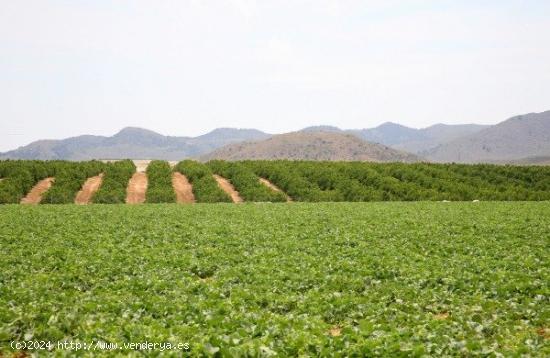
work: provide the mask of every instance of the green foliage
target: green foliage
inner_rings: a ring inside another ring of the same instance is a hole
[[[450,199],[439,195],[439,192],[423,186],[421,181],[423,178],[416,170],[412,170],[411,166],[405,166],[401,163],[391,163],[390,165],[380,164],[353,163],[347,168],[341,168],[352,177],[357,179],[368,187],[381,192],[383,200],[400,201],[433,200]]]
[[[136,170],[135,164],[130,160],[123,160],[120,161],[109,163],[105,167],[103,181],[101,186],[91,200],[95,203],[124,203],[126,198],[126,191],[128,183],[130,179]]]
[[[243,163],[260,176],[267,178],[286,192],[296,201],[399,201],[440,200],[465,201],[478,200],[502,200],[506,201],[529,200],[550,200],[550,166],[537,166],[525,167],[515,166],[447,164],[418,163],[414,164],[394,163],[278,161],[248,161]]]
[[[284,191],[295,201],[330,201],[334,197],[334,193],[330,191],[324,191],[320,189],[319,185],[308,180],[296,170],[296,165],[300,162],[280,161],[246,161],[245,164],[259,176],[267,179]]]
[[[189,356],[258,356],[277,355],[281,357],[307,356],[392,357],[424,356],[431,357],[514,356],[549,357],[548,331],[550,266],[549,236],[550,202],[505,202],[457,203],[411,202],[407,203],[298,203],[279,205],[102,205],[8,206],[1,208],[0,305],[0,355],[11,355],[10,341],[35,340],[123,343],[134,342],[190,342]],[[53,352],[28,351],[28,355],[128,355],[133,352],[72,352],[57,350]],[[164,355],[157,351],[141,351],[132,355]],[[180,352],[163,352],[167,355],[181,356]]]
[[[103,170],[104,164],[98,161],[90,161],[86,162],[64,162],[57,164],[55,172],[55,181],[53,185],[45,194],[40,204],[52,204],[73,203],[77,193],[82,187],[87,179],[87,178],[98,175]]]
[[[212,176],[214,171],[229,179],[246,201],[284,201],[285,195],[274,192],[258,182],[258,176],[267,179],[280,188],[295,201],[317,202],[340,201],[469,201],[473,200],[494,201],[537,201],[550,200],[550,166],[520,166],[480,164],[472,165],[460,164],[340,162],[286,161],[251,161],[233,162],[213,161],[206,164],[186,160],[179,163],[175,169],[188,177],[193,186],[193,191],[198,202],[231,202],[230,197],[219,188]],[[5,179],[0,182],[0,203],[18,203],[39,180],[49,176],[56,176],[55,185],[46,193],[43,203],[66,203],[72,201],[76,192],[86,178],[97,173],[99,162],[32,161],[0,161],[0,176]],[[121,203],[125,201],[127,184],[136,167],[130,160],[100,165],[105,167],[105,178],[93,201],[97,203]],[[168,163],[154,160],[148,169],[149,185],[146,202],[175,202],[175,194],[172,188]]]
[[[360,181],[345,174],[345,167],[349,165],[348,163],[341,165],[337,165],[331,162],[314,163],[310,162],[298,162],[295,169],[311,182],[317,184],[322,191],[326,193],[332,193],[331,197],[327,196],[325,201],[372,201],[378,199],[377,194],[372,188],[362,185]]]
[[[286,201],[286,196],[280,192],[276,192],[260,183],[259,178],[253,171],[241,162],[228,162],[215,160],[207,163],[214,173],[218,174],[228,179],[245,201],[258,202],[282,202]]]
[[[148,185],[146,195],[146,203],[173,203],[177,199],[172,185],[171,176],[172,171],[168,162],[159,160],[154,160],[149,163],[146,172],[148,180]]]
[[[193,193],[197,202],[205,202],[209,203],[224,202],[231,202],[231,198],[219,187],[213,176],[212,170],[205,164],[190,160],[185,160],[180,162],[175,166],[174,170],[181,173],[187,177],[193,188]]]
[[[22,199],[38,181],[47,177],[54,175],[57,167],[64,162],[56,161],[45,162],[41,161],[11,160],[0,161],[0,177],[4,179],[0,183],[0,204],[15,203],[19,203]]]
[[[11,175],[0,182],[0,204],[15,203],[20,202],[27,192],[31,189],[35,182],[30,172],[26,170],[21,170],[12,173]]]

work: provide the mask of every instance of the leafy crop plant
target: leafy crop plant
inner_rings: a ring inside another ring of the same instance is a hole
[[[189,342],[189,356],[465,356],[549,356],[550,208],[550,202],[490,202],[468,203],[410,202],[381,202],[377,203],[312,203],[236,205],[232,204],[199,204],[187,206],[173,204],[125,205],[45,205],[35,206],[7,205],[0,207],[0,355],[11,355],[10,342],[28,340],[120,343],[137,342]],[[56,348],[49,354],[69,354]],[[43,355],[49,352],[26,351]]]

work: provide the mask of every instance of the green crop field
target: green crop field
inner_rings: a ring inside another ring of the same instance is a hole
[[[550,202],[487,202],[471,203],[409,202],[381,202],[377,203],[204,204],[90,205],[0,206],[0,352],[10,353],[12,341],[56,341],[122,343],[127,342],[188,342],[188,355],[281,356],[423,356],[521,355],[550,356]],[[80,351],[73,353],[110,355],[127,351]]]

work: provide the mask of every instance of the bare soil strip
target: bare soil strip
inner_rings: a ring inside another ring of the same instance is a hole
[[[274,191],[283,193],[286,196],[287,202],[291,202],[292,200],[290,197],[279,188],[268,180],[264,178],[259,178],[259,181],[264,185],[268,187],[272,190]]]
[[[218,175],[214,174],[213,176],[217,182],[220,188],[226,192],[230,196],[234,203],[241,203],[244,201],[243,200],[230,182],[226,179]]]
[[[93,196],[98,189],[101,185],[103,178],[103,173],[98,175],[87,179],[82,188],[77,194],[75,198],[75,204],[85,205],[90,203]]]
[[[146,174],[143,172],[137,172],[133,174],[133,175],[128,184],[127,191],[126,204],[137,204],[144,203],[145,201],[148,182]]]
[[[172,184],[176,194],[177,203],[194,203],[195,201],[194,195],[192,191],[192,187],[187,178],[182,174],[178,172],[174,172],[172,175]]]
[[[21,201],[21,204],[37,204],[41,202],[42,196],[52,185],[54,181],[54,177],[48,177],[38,182],[30,191]]]

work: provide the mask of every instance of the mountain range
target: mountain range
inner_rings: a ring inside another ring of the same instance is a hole
[[[110,137],[86,135],[59,140],[40,140],[14,150],[0,154],[0,159],[59,159],[76,160],[129,158],[134,159],[154,159],[177,160],[188,158],[209,159],[213,158],[240,159],[265,158],[269,159],[280,158],[326,160],[426,161],[471,163],[484,162],[494,163],[539,164],[548,163],[550,156],[550,111],[533,113],[513,117],[495,125],[482,125],[472,124],[454,125],[438,124],[422,129],[411,128],[395,123],[388,122],[374,128],[345,130],[331,126],[317,126],[304,128],[300,131],[279,135],[273,135],[254,129],[219,128],[198,137],[185,137],[165,136],[146,129],[127,127]]]
[[[198,137],[183,137],[167,136],[145,129],[133,127],[127,127],[110,137],[101,136],[85,135],[59,140],[40,140],[14,150],[0,154],[0,159],[39,159],[43,160],[54,159],[79,160],[102,159],[118,159],[122,158],[137,159],[154,159],[177,160],[184,158],[196,157],[228,144],[249,140],[258,140],[270,137],[270,135],[254,129],[219,128]]]
[[[356,129],[344,130],[331,126],[315,126],[304,128],[303,131],[309,131],[342,132],[352,134],[366,141],[383,144],[388,146],[415,154],[419,154],[424,151],[434,148],[449,141],[468,135],[475,133],[490,126],[474,124],[449,125],[443,124],[437,124],[426,128],[418,129],[407,127],[396,123],[386,122],[374,128],[366,129]]]

